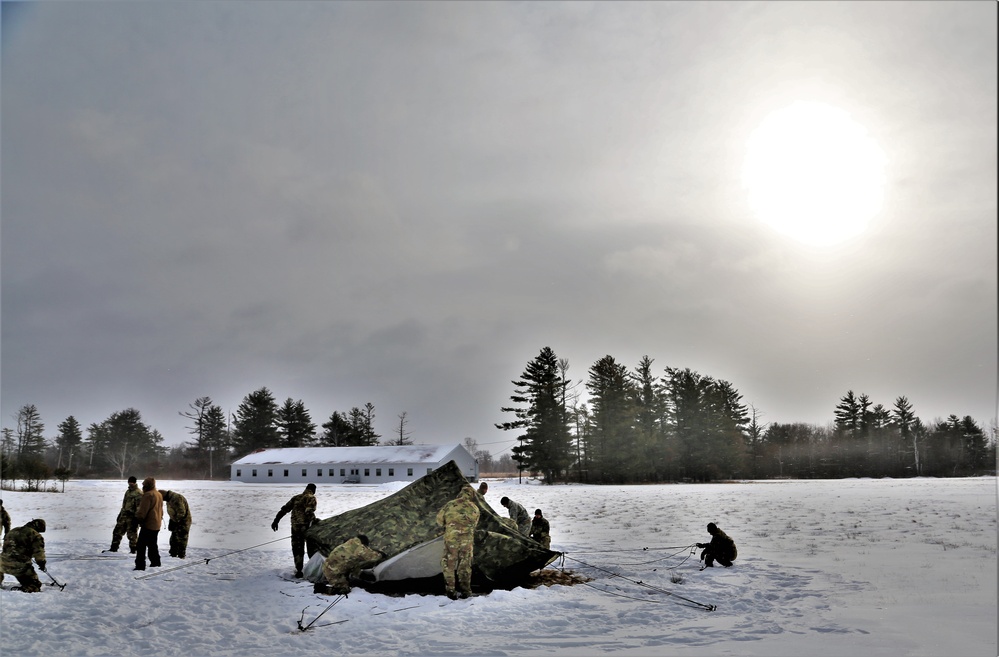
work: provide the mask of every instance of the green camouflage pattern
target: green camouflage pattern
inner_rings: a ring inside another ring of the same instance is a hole
[[[168,529],[170,530],[169,549],[169,556],[183,559],[186,558],[186,550],[188,543],[192,518],[188,502],[184,496],[174,491],[163,491],[162,494],[166,503],[167,512],[169,517]]]
[[[542,545],[546,548],[550,548],[550,525],[547,519],[536,516],[532,519],[530,531],[530,537]]]
[[[46,559],[44,548],[44,539],[38,531],[28,526],[22,526],[7,532],[4,538],[2,553],[0,557],[0,582],[6,573],[14,576],[21,585],[21,590],[25,592],[37,592],[41,590],[41,584],[31,562],[33,558],[43,570]]]
[[[444,529],[444,551],[441,561],[441,566],[447,594],[452,595],[458,591],[471,594],[471,584],[474,549],[474,533],[480,514],[476,492],[469,486],[463,486],[456,498],[446,503],[436,514],[436,523]]]
[[[528,536],[530,533],[531,521],[531,517],[523,506],[511,499],[507,498],[508,503],[506,508],[508,509],[510,519],[513,520],[521,534]]]
[[[11,530],[11,518],[9,514],[3,506],[0,500],[0,521],[2,524],[3,532],[6,533]]]
[[[114,528],[111,546],[111,551],[117,551],[123,536],[128,536],[130,550],[134,551],[137,545],[138,533],[132,522],[138,509],[142,494],[137,483],[129,483],[123,498],[121,508],[116,519],[116,524]]]
[[[335,547],[359,534],[367,535],[370,547],[391,557],[411,547],[434,539],[441,533],[436,521],[437,512],[468,484],[457,464],[452,461],[381,500],[317,522],[307,533],[308,552],[310,556],[317,551],[326,555]],[[513,587],[525,579],[530,573],[547,565],[558,557],[559,553],[545,549],[525,535],[504,525],[501,519],[478,495],[474,498],[480,512],[475,534],[473,570],[478,571],[492,587]]]
[[[323,565],[323,573],[331,588],[331,592],[337,594],[347,594],[350,589],[349,577],[356,574],[362,569],[376,564],[384,559],[385,555],[364,545],[360,538],[356,536],[331,550]]]

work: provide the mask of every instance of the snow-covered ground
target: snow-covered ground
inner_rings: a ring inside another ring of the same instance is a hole
[[[1,492],[16,527],[35,517],[45,518],[49,571],[65,588],[46,586],[41,594],[0,591],[0,644],[4,655],[147,655],[196,657],[203,655],[601,655],[943,655],[997,655],[997,479],[779,481],[704,485],[608,486],[518,484],[517,479],[492,481],[487,499],[496,510],[504,494],[532,509],[541,507],[552,524],[553,549],[565,552],[565,559],[553,564],[593,578],[588,584],[499,591],[456,602],[434,596],[389,597],[357,589],[330,608],[333,598],[314,594],[310,583],[293,580],[287,517],[276,535],[268,527],[279,507],[302,486],[162,480],[158,487],[184,493],[195,517],[186,562],[167,557],[167,531],[160,534],[163,567],[135,573],[129,554],[105,554],[125,484],[118,481],[69,481],[64,494]],[[328,516],[378,500],[403,486],[319,485],[319,516]],[[738,543],[739,558],[733,567],[701,570],[688,545],[708,539],[704,525],[713,520]],[[686,600],[718,607],[711,612]],[[5,590],[17,583],[8,575]]]

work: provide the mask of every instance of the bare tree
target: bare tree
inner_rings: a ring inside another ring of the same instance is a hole
[[[397,427],[397,439],[390,444],[397,445],[409,445],[413,443],[409,438],[411,432],[407,431],[406,427],[408,423],[407,412],[403,411],[398,417],[399,419],[399,423]]]

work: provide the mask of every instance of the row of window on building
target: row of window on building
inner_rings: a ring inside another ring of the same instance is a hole
[[[360,476],[360,468],[349,468],[350,476]],[[339,472],[339,476],[343,477],[347,476],[347,468],[340,468]],[[336,470],[335,468],[328,468],[328,477],[334,477]],[[316,468],[316,477],[323,477],[323,468]],[[375,468],[375,477],[382,477],[382,468]],[[387,468],[388,477],[395,476],[394,468]],[[308,468],[301,468],[301,476],[308,477]],[[258,477],[258,470],[255,468],[251,470],[251,477]],[[274,477],[274,470],[269,468],[267,471],[267,477]],[[370,468],[363,468],[365,478],[370,476]],[[413,468],[407,468],[407,477],[413,477]],[[285,468],[282,473],[284,477],[289,477],[289,469]],[[237,468],[236,473],[236,477],[242,476],[241,468]],[[427,468],[427,475],[432,472],[434,468]]]

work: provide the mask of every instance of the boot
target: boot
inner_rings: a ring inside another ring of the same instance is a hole
[[[118,552],[119,548],[120,547],[116,544],[112,543],[109,549],[108,548],[108,552]]]

